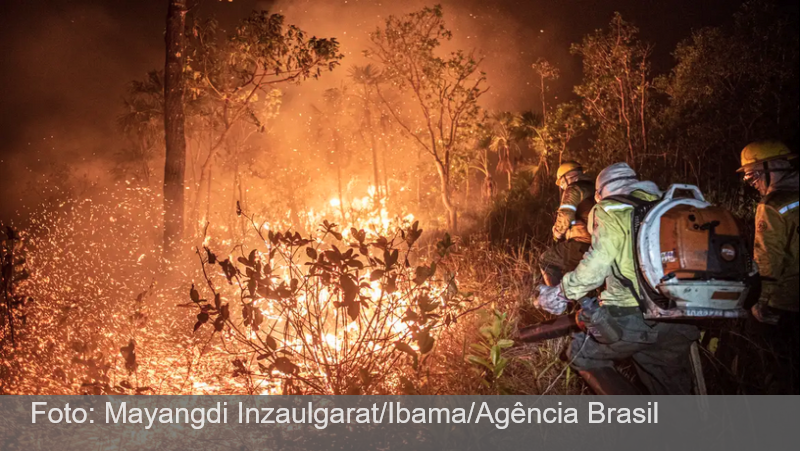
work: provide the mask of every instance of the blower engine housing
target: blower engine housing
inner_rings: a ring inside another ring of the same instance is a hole
[[[701,317],[736,318],[744,315],[743,306],[749,294],[749,281],[753,274],[753,264],[736,220],[730,212],[707,202],[699,188],[691,185],[672,185],[662,200],[647,206],[636,208],[634,223],[641,292],[643,292],[645,316],[652,319],[664,318]],[[675,197],[678,192],[689,192],[692,197]]]

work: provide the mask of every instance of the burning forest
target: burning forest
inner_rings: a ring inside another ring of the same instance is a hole
[[[130,77],[112,80],[123,98],[104,104],[77,147],[97,136],[97,146],[62,155],[55,138],[38,139],[53,149],[24,151],[32,125],[1,149],[0,278],[0,393],[36,395],[329,395],[580,394],[605,391],[578,366],[589,341],[628,328],[619,315],[632,306],[615,303],[616,272],[633,279],[634,312],[654,330],[673,318],[689,329],[685,360],[695,394],[798,394],[797,307],[764,298],[797,282],[797,230],[783,245],[780,265],[767,265],[759,258],[765,226],[756,178],[767,174],[764,191],[797,193],[798,61],[797,5],[766,0],[742,1],[711,18],[686,22],[669,39],[650,28],[651,14],[622,0],[573,25],[552,18],[575,13],[573,6],[484,5],[471,1],[442,4],[362,2],[158,0],[159,16],[139,18],[160,24],[160,54]],[[611,212],[640,209],[640,204],[609,206],[605,188],[633,178],[652,212],[676,198],[704,240],[702,272],[661,240],[653,270],[629,241],[614,264],[636,260],[635,270],[590,267],[605,280],[590,288],[587,262],[610,249],[604,237]],[[638,390],[655,392],[635,351],[616,361],[618,375]],[[704,300],[680,298],[669,284],[698,282],[715,287]],[[609,310],[622,326],[599,332],[599,312]],[[575,264],[552,276],[553,255]],[[797,206],[786,200],[777,216],[790,218]],[[63,13],[102,22],[96,15],[73,9]],[[678,184],[690,195],[682,197],[669,187]],[[579,182],[585,196],[572,203]]]

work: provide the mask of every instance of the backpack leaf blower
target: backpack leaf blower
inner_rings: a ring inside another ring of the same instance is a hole
[[[632,230],[637,279],[632,281],[619,274],[613,275],[634,294],[645,319],[652,320],[738,318],[746,315],[745,304],[757,278],[757,272],[736,219],[728,210],[708,204],[699,188],[691,185],[672,185],[662,199],[654,202],[646,202],[630,196],[616,196],[611,199],[634,207]],[[521,329],[519,342],[537,342],[569,335],[573,331],[590,329],[601,337],[615,334],[613,318],[603,318],[608,313],[593,299],[584,299],[577,314],[559,317],[553,320]],[[677,192],[688,192],[690,197],[677,197]]]

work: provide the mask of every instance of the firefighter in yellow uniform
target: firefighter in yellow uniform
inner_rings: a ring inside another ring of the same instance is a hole
[[[639,181],[636,172],[626,164],[620,163],[605,169],[598,177],[596,198],[598,203],[592,211],[590,220],[592,241],[591,248],[574,271],[565,275],[559,287],[541,287],[535,305],[554,314],[563,314],[569,301],[579,301],[592,291],[606,286],[600,297],[601,305],[587,322],[587,331],[611,329],[614,333],[579,333],[574,335],[570,350],[571,364],[597,394],[638,394],[636,387],[614,369],[614,362],[631,358],[636,364],[640,378],[652,395],[675,394],[691,394],[692,376],[689,356],[691,344],[700,337],[696,327],[665,322],[646,322],[639,307],[640,289],[638,285],[632,236],[634,206],[616,199],[621,197],[646,202],[657,201],[663,194],[654,183]]]
[[[591,245],[591,236],[588,230],[588,220],[591,209],[595,206],[594,193],[594,182],[585,174],[581,165],[575,162],[566,162],[560,166],[557,175],[557,184],[562,190],[561,203],[558,210],[556,222],[553,228],[553,237],[557,244],[542,255],[539,262],[544,282],[548,286],[557,286],[565,274],[575,269]]]
[[[800,198],[798,194],[798,170],[795,155],[783,143],[766,141],[751,144],[743,150],[741,158],[742,168],[738,171],[744,174],[745,181],[758,190],[763,197],[757,209],[754,254],[762,279],[762,291],[759,301],[751,310],[755,318],[764,323],[777,325],[782,319],[796,323],[800,303],[798,282],[799,248],[798,233],[800,229]]]

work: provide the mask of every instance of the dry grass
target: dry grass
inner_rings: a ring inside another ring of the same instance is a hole
[[[431,386],[431,393],[462,394],[494,394],[505,393],[525,395],[564,394],[579,394],[585,392],[585,386],[568,366],[564,358],[566,348],[570,342],[569,337],[533,344],[520,343],[504,352],[503,356],[509,363],[501,378],[489,389],[481,384],[484,369],[466,362],[470,344],[480,341],[479,331],[485,316],[478,314],[455,326],[453,331],[447,334],[448,339],[440,342],[433,357],[442,368],[439,376],[444,376]],[[484,239],[478,239],[463,247],[462,262],[459,274],[463,291],[473,292],[481,302],[483,313],[495,311],[507,313],[507,327],[511,332],[509,338],[516,339],[518,328],[553,318],[549,315],[531,307],[530,302],[534,289],[540,282],[540,275],[536,261],[541,248],[524,245],[510,252],[495,248]]]

